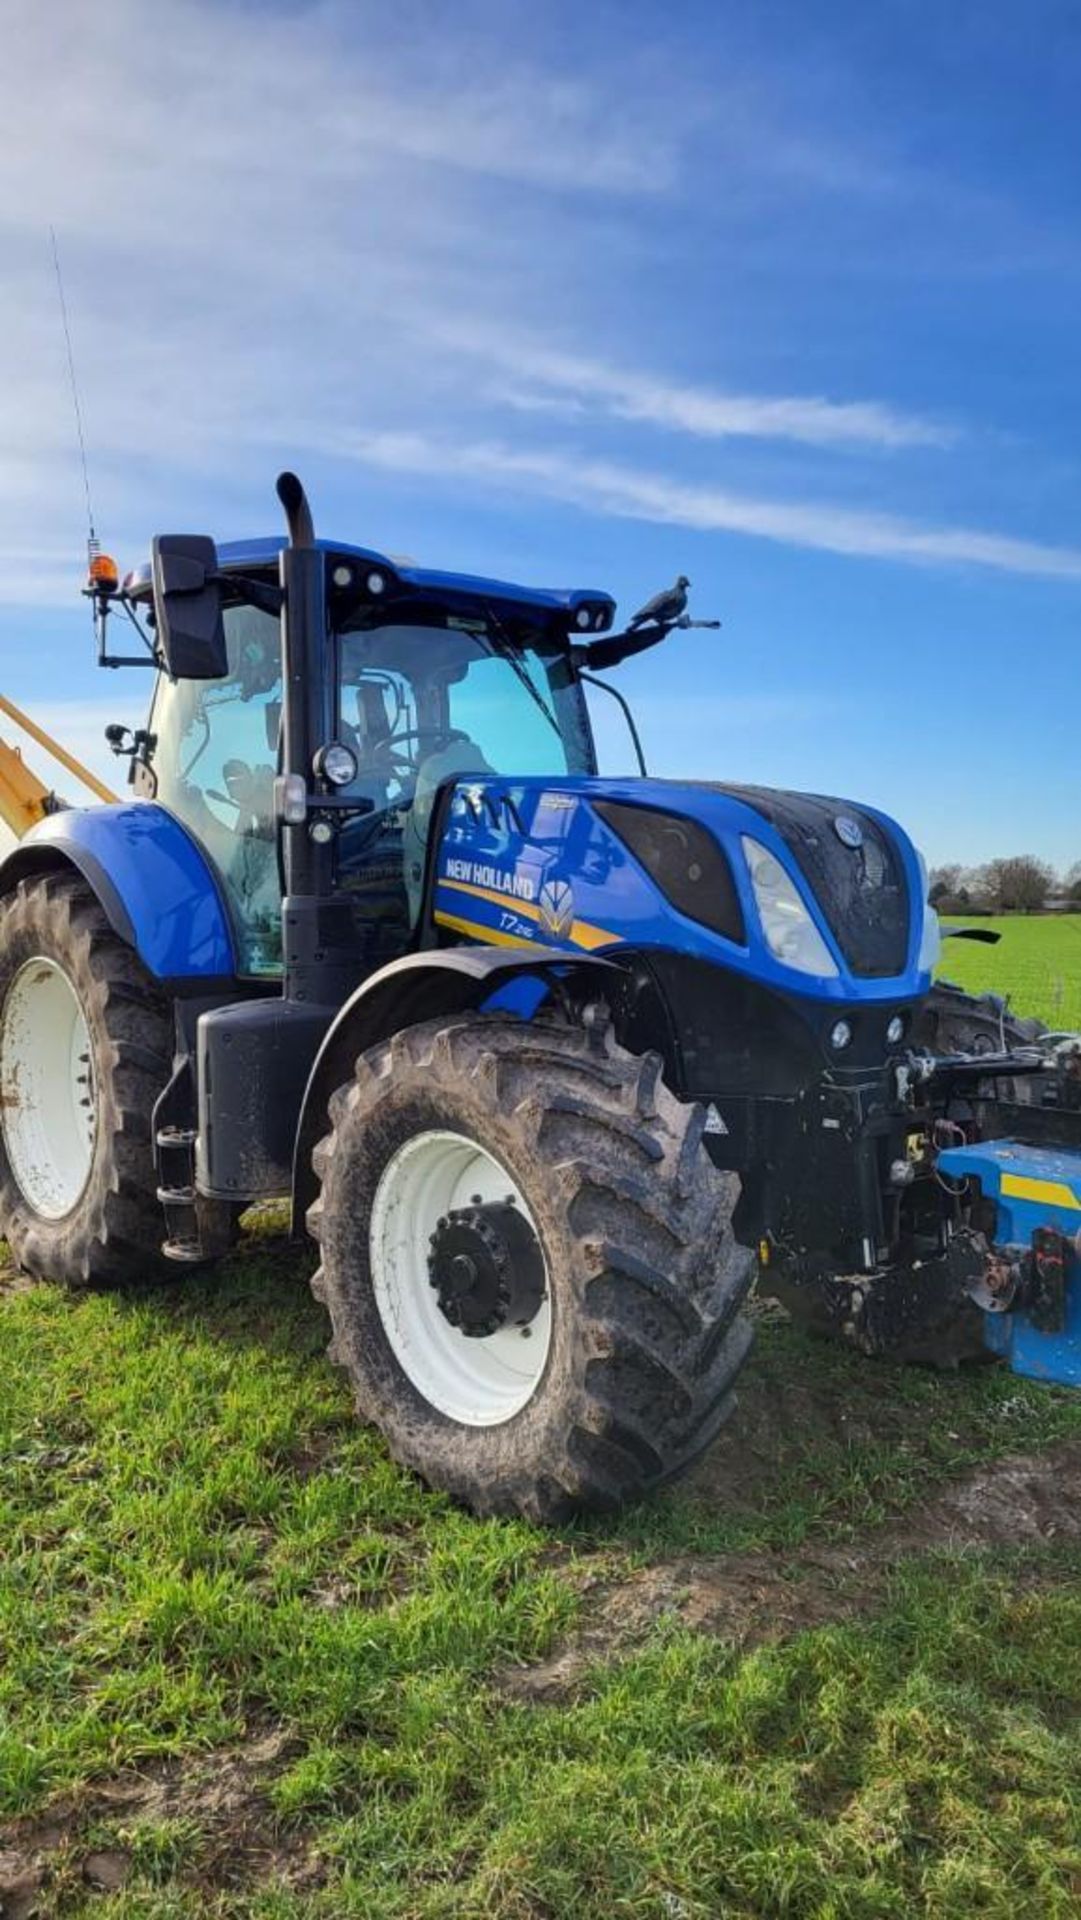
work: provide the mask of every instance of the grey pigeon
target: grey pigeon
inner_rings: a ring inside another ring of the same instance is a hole
[[[646,624],[666,625],[676,621],[684,614],[687,604],[687,590],[691,584],[687,577],[681,574],[672,588],[664,590],[656,595],[643,606],[628,623],[627,632]]]

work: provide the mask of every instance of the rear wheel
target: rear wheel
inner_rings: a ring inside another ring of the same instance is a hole
[[[166,1267],[160,1252],[163,1233],[152,1147],[152,1110],[171,1072],[172,1030],[169,1005],[134,955],[114,934],[94,894],[77,876],[64,874],[25,881],[0,904],[0,1230],[18,1264],[35,1276],[82,1288],[146,1277]]]
[[[410,1029],[359,1058],[354,1078],[330,1101],[331,1130],[315,1151],[322,1192],[308,1218],[323,1258],[312,1288],[330,1310],[333,1357],[348,1372],[360,1412],[381,1428],[396,1458],[480,1513],[517,1511],[542,1521],[625,1502],[684,1469],[712,1439],[734,1403],[732,1387],[752,1337],[738,1310],[751,1282],[754,1261],[731,1234],[738,1182],[713,1167],[701,1144],[704,1110],[679,1103],[661,1083],[659,1058],[630,1056],[610,1036],[554,1023],[463,1017]]]

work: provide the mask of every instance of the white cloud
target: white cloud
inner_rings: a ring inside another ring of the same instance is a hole
[[[368,464],[393,471],[439,478],[468,476],[505,488],[508,484],[610,516],[684,526],[697,531],[733,533],[841,554],[923,564],[965,564],[1045,578],[1081,580],[1081,549],[1048,545],[968,528],[927,526],[893,517],[838,505],[760,499],[687,483],[668,476],[561,452],[513,448],[494,442],[443,444],[421,435],[387,433],[343,439],[341,449]]]
[[[8,553],[0,556],[0,607],[73,605],[86,529],[47,230],[56,224],[69,290],[99,529],[125,564],[156,525],[207,523],[224,531],[265,513],[276,461],[351,450],[371,466],[470,482],[499,494],[511,486],[610,515],[760,537],[835,552],[1077,578],[1078,552],[964,528],[931,525],[810,499],[772,500],[733,485],[718,489],[611,456],[642,425],[724,444],[730,464],[750,439],[871,454],[948,446],[952,428],[878,400],[734,391],[643,369],[632,283],[608,275],[648,267],[648,247],[627,209],[682,192],[702,119],[679,111],[685,75],[653,73],[619,46],[584,78],[475,41],[465,26],[420,33],[364,1],[259,11],[217,0],[160,0],[151,32],[139,0],[103,0],[93,9],[10,0],[5,55],[5,149],[19,161],[0,172],[6,380],[0,393],[0,495]],[[580,355],[538,337],[537,314],[557,313],[561,339],[594,341],[605,310],[616,316],[602,350]],[[581,454],[543,443],[564,417],[583,441]],[[508,412],[542,444],[505,443]],[[791,170],[813,173],[792,128]],[[746,162],[757,117],[735,129]]]
[[[535,387],[510,391],[512,403],[523,409],[584,409],[587,402],[626,422],[643,422],[705,438],[748,437],[786,440],[827,447],[859,446],[889,449],[950,446],[958,435],[944,424],[899,412],[878,401],[840,401],[818,396],[776,396],[730,393],[671,381],[663,377],[549,349],[538,343],[520,342],[492,331],[458,327],[442,329],[443,340],[477,355]]]
[[[662,126],[642,142],[630,99],[622,116],[606,111],[626,78],[616,65],[600,86],[516,59],[511,49],[479,46],[465,31],[411,34],[403,17],[391,32],[372,4],[327,0],[286,14],[200,0],[159,0],[151,32],[141,0],[102,0],[91,16],[70,1],[43,10],[34,0],[9,0],[5,42],[5,136],[22,163],[0,179],[0,218],[35,231],[56,211],[56,185],[62,185],[61,225],[114,243],[119,231],[131,244],[201,253],[209,276],[234,253],[261,250],[286,285],[289,271],[278,250],[282,233],[303,217],[315,242],[342,194],[386,199],[389,165],[418,162],[430,190],[433,174],[472,175],[580,194],[658,193],[670,185],[678,169],[679,134]],[[123,110],[101,112],[120,87]],[[128,226],[133,215],[152,223],[137,233]]]
[[[8,541],[25,551],[47,529],[76,561],[86,531],[48,229],[55,225],[66,279],[100,531],[124,547],[185,502],[212,494],[215,511],[241,497],[304,437],[343,420],[429,417],[476,404],[474,373],[418,335],[415,320],[433,311],[468,311],[483,294],[489,313],[568,270],[576,242],[570,205],[592,209],[665,193],[678,175],[681,134],[675,121],[640,139],[633,75],[614,58],[589,78],[472,39],[464,19],[445,32],[434,17],[419,31],[372,0],[265,11],[209,0],[160,0],[151,29],[139,0],[102,0],[92,16],[69,0],[43,10],[32,0],[11,0],[6,16],[0,227],[4,248],[2,319],[7,376],[0,391],[0,495]],[[54,601],[52,575],[25,564],[0,583],[0,602]]]

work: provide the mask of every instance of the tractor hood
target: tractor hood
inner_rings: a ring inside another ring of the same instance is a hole
[[[791,993],[844,1001],[915,996],[926,992],[937,951],[937,919],[925,903],[925,875],[920,858],[901,828],[886,815],[844,799],[731,784],[586,777],[506,782],[485,777],[458,783],[452,795],[434,876],[436,920],[451,931],[519,943],[536,937],[594,950],[619,945],[669,948],[714,961]]]

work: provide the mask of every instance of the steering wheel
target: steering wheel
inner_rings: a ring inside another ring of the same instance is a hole
[[[254,829],[259,837],[272,839],[274,835],[274,808],[273,791],[275,775],[274,768],[264,763],[254,767],[239,759],[229,759],[223,765],[222,772],[227,792],[207,788],[207,797],[236,808],[237,816],[232,829],[237,834],[249,834]]]
[[[397,763],[415,771],[421,760],[468,736],[460,729],[451,727],[405,728],[386,742],[384,750]],[[401,750],[405,742],[415,742],[415,751],[411,754]]]

